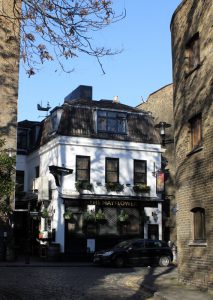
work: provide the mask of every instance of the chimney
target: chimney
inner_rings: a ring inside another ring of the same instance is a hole
[[[79,86],[73,91],[68,95],[66,96],[64,100],[67,102],[78,99],[81,99],[92,100],[92,86],[89,86],[81,85]]]
[[[115,103],[119,103],[119,101],[118,96],[114,96],[113,101]]]

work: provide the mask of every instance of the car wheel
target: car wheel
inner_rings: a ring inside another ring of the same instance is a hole
[[[167,267],[170,263],[171,262],[171,258],[168,256],[162,256],[161,258],[160,256],[159,262],[159,266],[163,267]]]
[[[115,258],[114,261],[114,265],[119,268],[124,266],[125,262],[123,257],[119,256]]]

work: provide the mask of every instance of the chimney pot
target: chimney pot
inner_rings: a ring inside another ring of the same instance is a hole
[[[119,103],[119,101],[118,96],[114,96],[113,101],[115,103]]]

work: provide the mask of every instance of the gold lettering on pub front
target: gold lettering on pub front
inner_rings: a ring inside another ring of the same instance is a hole
[[[122,201],[116,200],[87,200],[87,204],[90,205],[104,206],[111,207],[109,206],[118,207],[135,207],[137,206],[137,202],[136,201],[120,200]]]

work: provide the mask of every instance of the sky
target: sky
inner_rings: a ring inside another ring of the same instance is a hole
[[[49,103],[52,109],[56,106],[63,104],[65,97],[79,85],[88,85],[93,87],[93,100],[107,99],[113,100],[114,96],[118,96],[119,102],[125,104],[135,107],[147,99],[149,95],[164,86],[172,82],[172,68],[171,45],[170,22],[174,11],[181,2],[181,0],[114,0],[114,9],[119,13],[126,9],[126,17],[121,21],[111,25],[103,30],[95,34],[94,38],[96,44],[118,50],[123,49],[120,54],[106,57],[101,60],[104,70],[106,74],[103,73],[95,58],[84,55],[70,61],[67,67],[71,69],[74,68],[73,72],[69,74],[59,70],[55,72],[56,66],[52,63],[43,64],[39,72],[29,78],[24,69],[21,62],[20,67],[19,94],[18,105],[18,121],[26,120],[40,121],[47,115],[37,110],[37,104],[41,104],[45,106]]]

